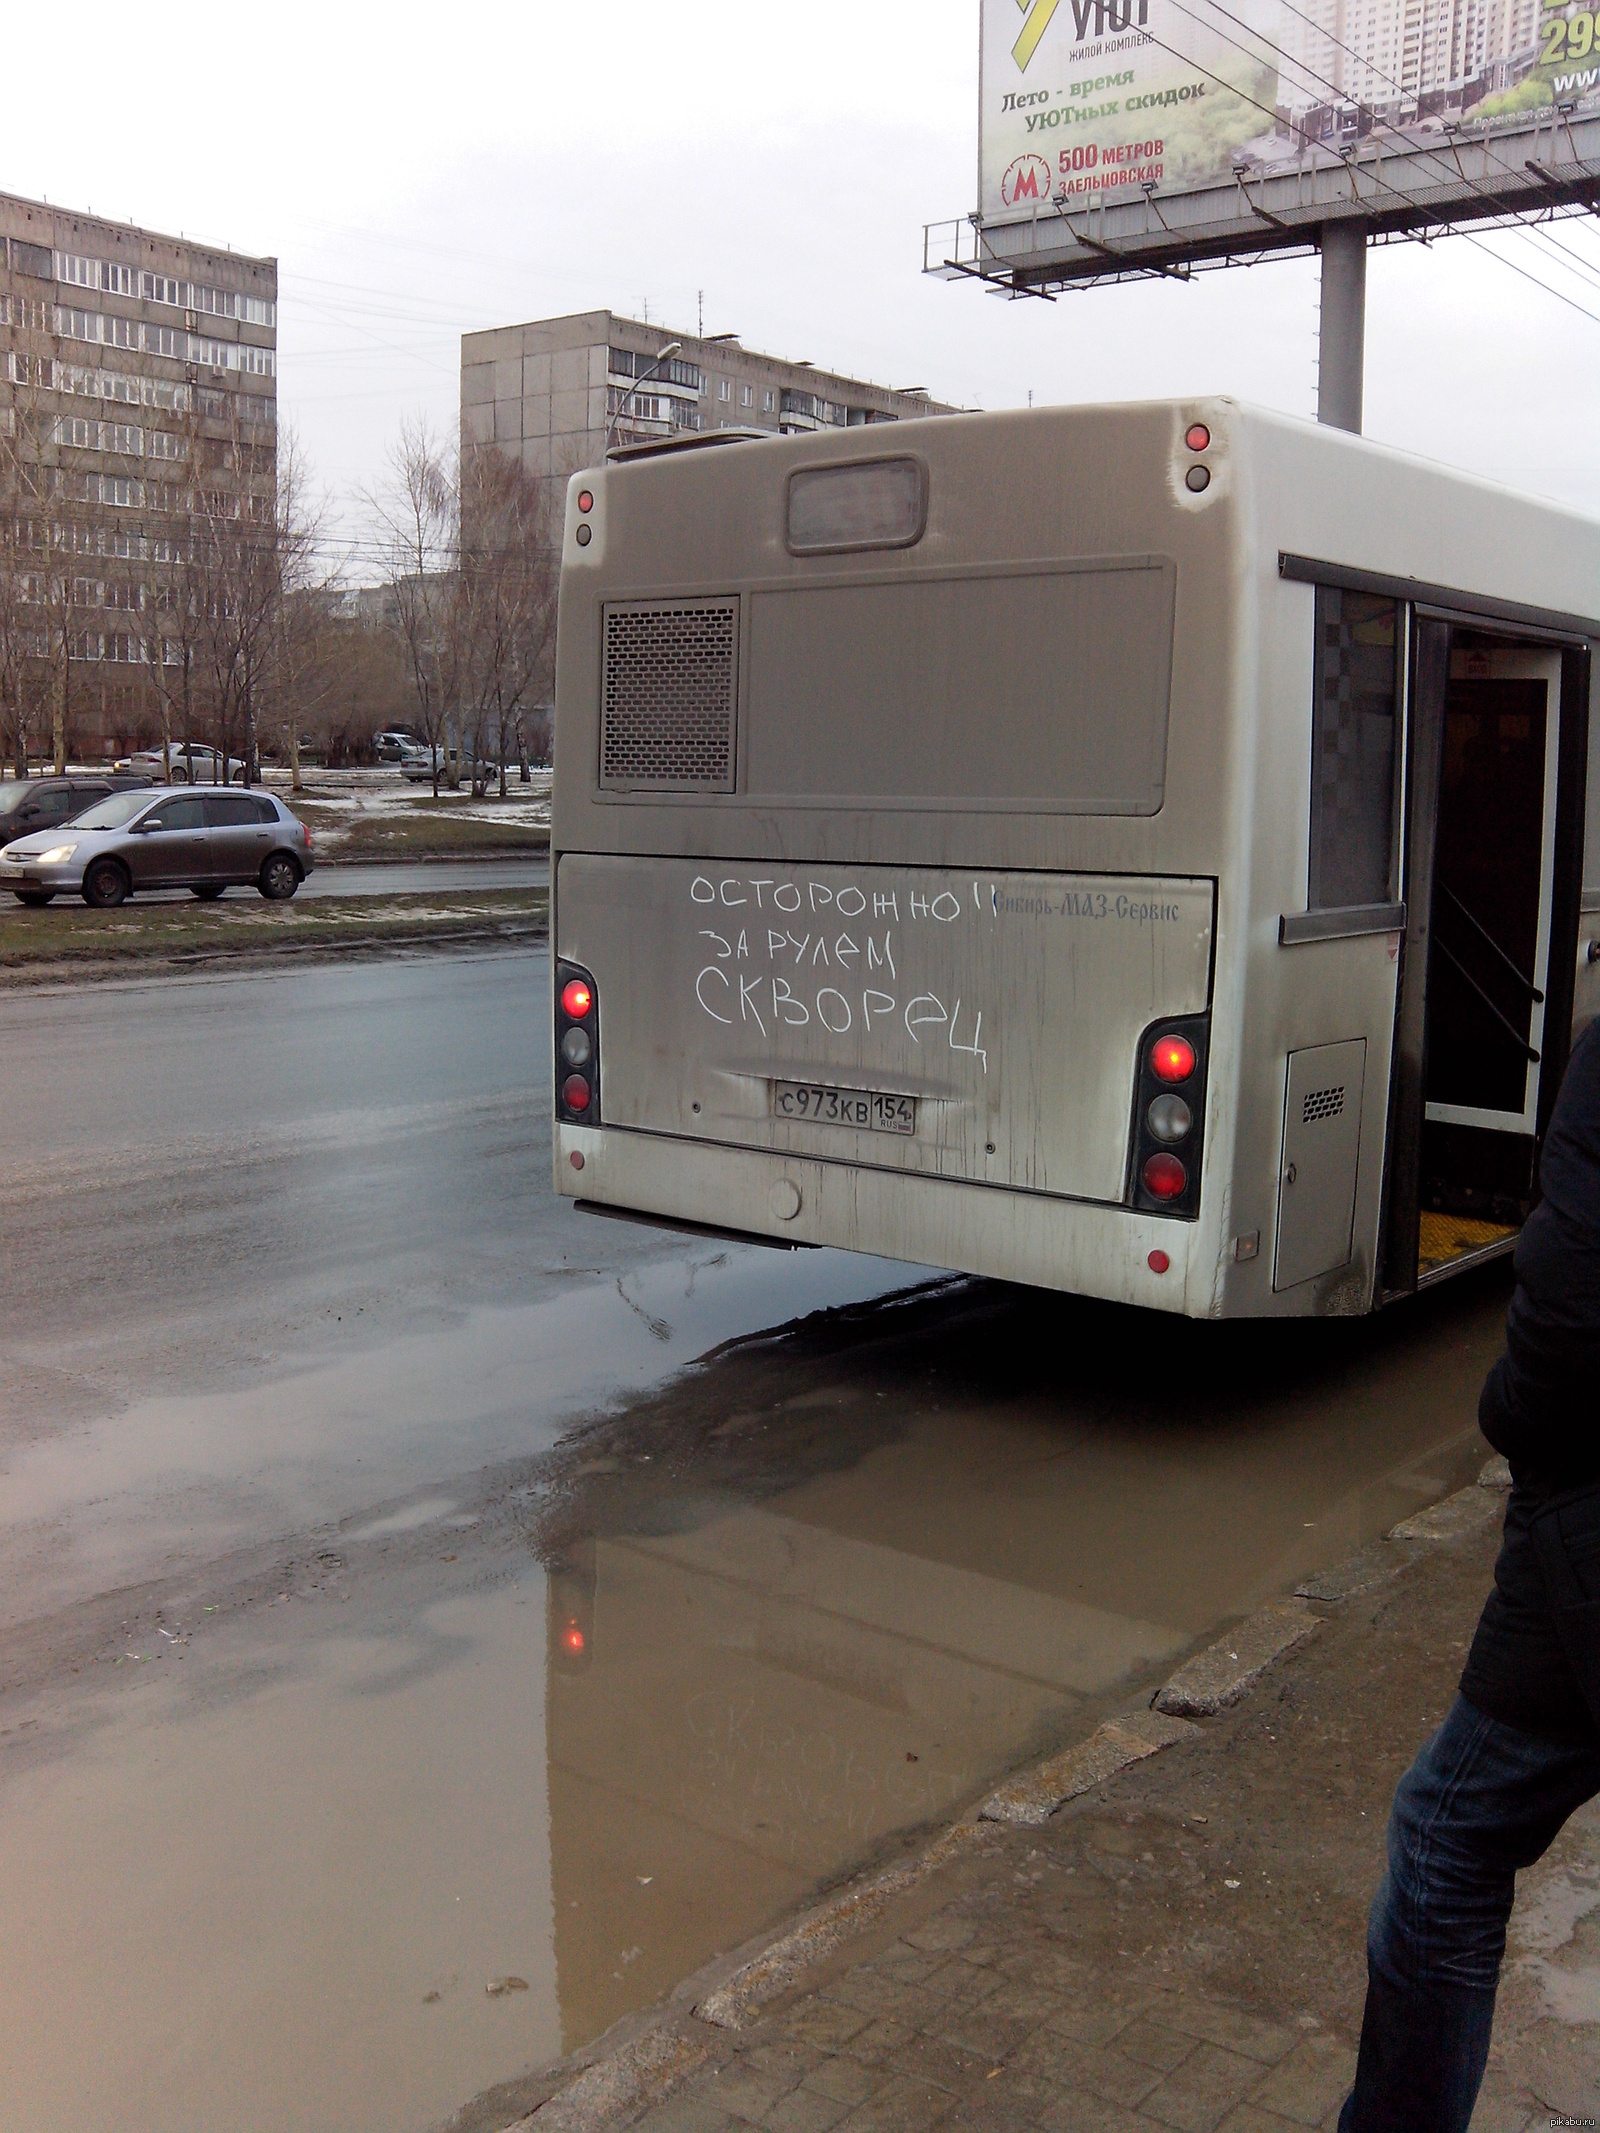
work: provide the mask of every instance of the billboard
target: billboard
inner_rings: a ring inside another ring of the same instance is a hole
[[[1600,109],[1600,65],[1576,63],[1600,52],[1598,18],[1583,7],[1508,0],[1486,9],[1470,0],[1197,0],[982,0],[979,218],[986,225],[1037,216],[1040,208],[1099,208],[1230,185],[1239,174],[1265,180],[1311,163],[1334,167],[1349,154],[1425,155],[1410,183],[1423,183],[1453,147],[1458,128]]]

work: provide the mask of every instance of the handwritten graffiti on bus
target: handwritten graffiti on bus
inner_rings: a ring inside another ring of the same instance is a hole
[[[973,1057],[988,1074],[983,1015],[947,970],[938,991],[916,974],[918,941],[975,928],[988,940],[1008,920],[1077,921],[1092,927],[1162,927],[1183,923],[1184,907],[1168,893],[1139,893],[1081,876],[1069,885],[1035,879],[1025,887],[969,877],[930,883],[904,877],[867,883],[741,873],[696,873],[688,884],[689,901],[707,922],[696,926],[703,962],[694,981],[697,1004],[713,1022],[760,1036],[812,1028],[875,1050],[892,1040],[907,1067],[932,1043]],[[969,977],[988,966],[976,941],[962,956]]]
[[[727,970],[720,962],[703,965],[695,981],[696,1000],[709,1017],[723,1026],[751,1025],[764,1037],[781,1028],[800,1029],[815,1023],[835,1037],[847,1035],[857,1026],[858,1008],[840,987],[825,984],[814,991],[796,992],[786,977]],[[959,995],[949,1007],[939,995],[928,990],[914,995],[902,1006],[895,995],[868,985],[858,994],[860,1028],[865,1035],[881,1034],[883,1024],[902,1024],[914,1045],[922,1046],[925,1033],[943,1032],[948,1049],[973,1055],[987,1074],[987,1051],[981,1043],[983,1012],[970,1012],[970,1036],[962,1036],[964,1007]]]

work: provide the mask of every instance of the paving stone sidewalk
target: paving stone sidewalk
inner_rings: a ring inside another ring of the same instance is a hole
[[[1045,2127],[1067,2133],[1286,2133],[1286,2128],[1333,2127],[1351,2075],[1364,1986],[1363,1934],[1393,1784],[1448,1705],[1492,1567],[1499,1521],[1435,1546],[1389,1581],[1327,1611],[1326,1627],[1282,1661],[1246,1701],[1203,1724],[1192,1740],[1137,1764],[1032,1829],[981,1824],[944,1864],[737,2031],[714,2028],[682,2008],[653,2035],[656,2075],[619,2089],[617,2110],[558,2094],[521,2124],[531,2133],[585,2124],[634,2125],[651,2133],[896,2133],[940,2125],[1000,2133]],[[1489,2075],[1473,2133],[1600,2121],[1600,1803],[1591,1803],[1520,1887]]]

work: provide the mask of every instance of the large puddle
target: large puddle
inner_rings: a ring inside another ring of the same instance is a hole
[[[502,1443],[535,1448],[557,1390],[592,1356],[614,1389],[658,1373],[666,1277],[544,1340],[510,1313],[493,1367],[474,1323],[454,1350],[393,1353],[373,1377],[333,1373],[314,1407],[340,1416],[338,1459],[313,1457],[301,1423],[265,1430],[258,1483],[339,1520],[348,1585],[227,1616],[174,1612],[91,1691],[97,1724],[11,1756],[0,1818],[0,2052],[7,2128],[42,2133],[77,2121],[167,2132],[231,2125],[422,2133],[472,2096],[594,2036],[894,1837],[950,1815],[992,1775],[1151,1679],[1199,1635],[1470,1477],[1483,1453],[1470,1424],[1477,1383],[1498,1342],[1504,1294],[1487,1287],[1322,1352],[1325,1369],[1235,1370],[1250,1349],[1172,1328],[1118,1355],[1128,1317],[1004,1297],[945,1336],[932,1303],[907,1334],[885,1310],[871,1340],[724,1356],[595,1435],[553,1494],[535,1478],[474,1509],[451,1480]],[[152,1496],[220,1430],[270,1422],[267,1408],[197,1404],[142,1424],[130,1473]],[[432,1483],[392,1503],[359,1464],[385,1465],[374,1402],[446,1435]],[[81,1550],[101,1528],[45,1466],[18,1475],[31,1521],[69,1515]],[[683,1297],[701,1343],[714,1332],[716,1280]],[[465,1584],[429,1594],[425,1569]],[[981,1292],[951,1292],[952,1321]]]

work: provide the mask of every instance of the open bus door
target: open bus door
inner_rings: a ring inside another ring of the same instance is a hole
[[[1589,661],[1588,645],[1418,605],[1412,630],[1404,838],[1407,921],[1398,999],[1387,1154],[1380,1301],[1406,1294],[1511,1249],[1536,1196],[1539,1152],[1569,1052],[1582,884]]]

